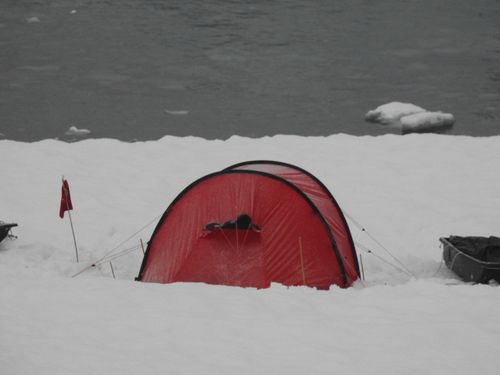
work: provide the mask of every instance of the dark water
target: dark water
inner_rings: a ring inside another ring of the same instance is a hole
[[[414,103],[428,109],[453,113],[458,121],[449,133],[481,136],[500,134],[500,0],[421,0],[265,1],[55,0],[1,0],[0,5],[0,131],[4,138],[28,141],[50,138],[71,139],[63,134],[71,125],[92,130],[91,136],[134,140],[156,139],[165,135],[194,135],[209,138],[226,138],[234,134],[255,137],[278,134],[327,135],[340,132],[354,134],[380,134],[391,131],[381,126],[364,122],[364,114],[379,105],[394,100]]]

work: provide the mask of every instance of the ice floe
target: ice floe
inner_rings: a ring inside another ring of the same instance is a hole
[[[189,114],[189,111],[187,110],[172,110],[164,109],[164,112],[167,114],[177,116],[181,116]]]
[[[91,133],[91,131],[87,129],[80,129],[75,126],[70,126],[68,130],[65,133],[66,135],[71,136],[82,136],[87,135]]]
[[[31,17],[26,18],[27,23],[39,23],[40,21],[39,17],[33,16]]]
[[[404,133],[437,131],[450,128],[454,125],[455,119],[453,115],[449,113],[444,113],[440,111],[429,111],[415,104],[399,102],[391,102],[380,106],[373,110],[369,110],[364,117],[366,121],[377,123],[384,125],[388,125],[399,128]]]
[[[395,102],[391,102],[380,106],[373,110],[368,111],[365,116],[366,121],[374,122],[382,124],[391,124],[396,122],[400,120],[404,116],[411,115],[416,113],[425,112],[426,110],[420,107],[410,103]]]
[[[408,116],[404,116],[400,119],[403,133],[414,132],[422,132],[430,130],[446,129],[452,127],[455,121],[454,115],[448,113],[436,112],[420,112]]]

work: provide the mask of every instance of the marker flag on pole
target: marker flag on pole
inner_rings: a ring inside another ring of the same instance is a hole
[[[64,218],[64,215],[65,211],[72,210],[73,208],[70,194],[69,185],[66,179],[63,179],[61,191],[61,199],[59,213],[60,218]]]

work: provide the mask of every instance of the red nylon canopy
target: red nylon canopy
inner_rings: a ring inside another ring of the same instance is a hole
[[[351,236],[343,215],[338,205],[324,185],[308,172],[288,164],[266,161],[256,161],[239,164],[219,172],[201,178],[185,189],[168,208],[156,228],[149,243],[138,278],[142,281],[163,283],[180,282],[202,282],[214,284],[264,288],[275,282],[287,285],[305,285],[327,290],[332,284],[344,287],[350,286],[359,276],[357,259]],[[238,217],[251,220],[251,224],[241,221]]]

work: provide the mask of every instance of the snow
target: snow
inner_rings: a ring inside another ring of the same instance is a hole
[[[369,110],[365,116],[365,120],[371,122],[379,123],[383,125],[390,125],[401,129],[402,133],[421,132],[437,131],[451,128],[455,122],[455,118],[452,114],[439,111],[428,111],[416,105],[410,103],[392,102],[380,106],[373,110]]]
[[[279,136],[256,139],[233,137],[226,141],[168,137],[157,141],[129,143],[103,139],[66,143],[54,140],[29,143],[0,140],[1,220],[20,224],[14,231],[18,238],[0,243],[0,365],[4,374],[155,374],[162,373],[223,374],[328,374],[334,373],[357,374],[457,374],[466,373],[497,374],[500,363],[496,348],[500,338],[500,290],[497,285],[474,285],[461,282],[442,265],[438,237],[451,235],[499,235],[498,193],[500,186],[500,137],[479,138],[423,134],[389,135],[378,137],[337,135],[328,137]],[[354,222],[348,220],[354,239],[388,262],[396,263],[388,253],[371,239],[371,235],[412,272],[412,278],[358,247],[363,257],[366,281],[348,289],[321,291],[305,287],[289,288],[279,285],[261,290],[184,283],[165,285],[134,282],[142,257],[138,239],[148,240],[163,210],[186,185],[200,177],[238,162],[255,159],[282,160],[307,169],[327,185],[342,208],[369,232],[360,231]],[[75,210],[72,215],[79,247],[80,263],[76,263],[69,222],[58,218],[61,174],[69,180]],[[109,262],[92,268],[76,277],[71,277],[116,247],[112,254],[131,247],[132,251],[112,261],[117,279],[112,278]]]

